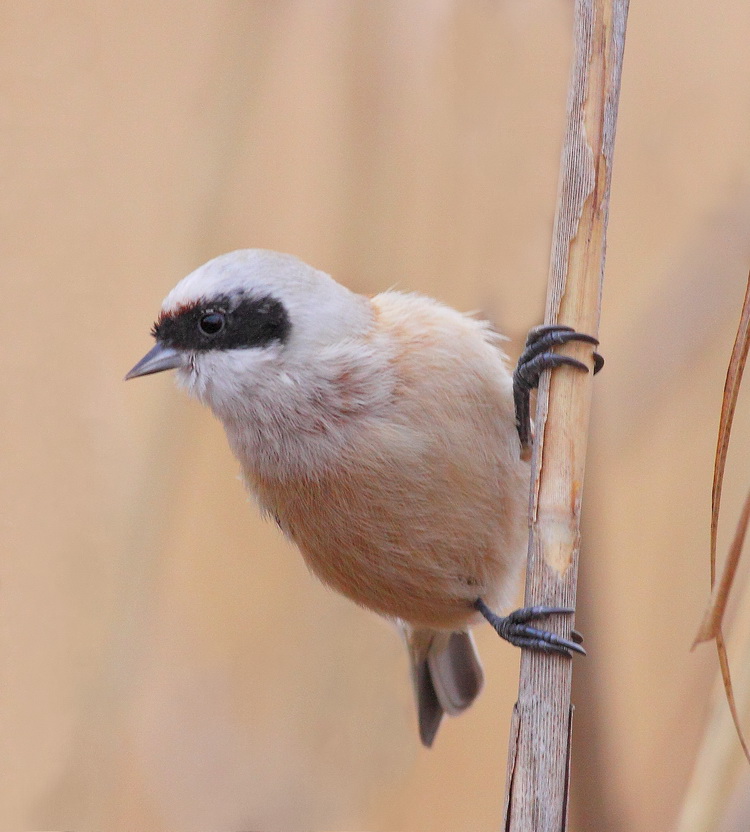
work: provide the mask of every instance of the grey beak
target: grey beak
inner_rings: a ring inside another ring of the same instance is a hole
[[[126,380],[184,366],[186,362],[186,357],[184,353],[167,346],[158,343],[124,376]]]

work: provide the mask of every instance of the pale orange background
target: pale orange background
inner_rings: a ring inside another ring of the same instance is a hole
[[[274,526],[263,523],[244,493],[219,425],[163,376],[122,384],[123,375],[150,345],[148,330],[166,291],[185,273],[221,251],[256,245],[293,252],[358,290],[373,292],[392,286],[423,291],[463,309],[480,309],[519,346],[527,327],[541,321],[570,55],[572,4],[561,0],[208,2],[166,0],[6,4],[1,15],[2,246],[0,668],[0,825],[3,830],[427,830],[455,832],[500,828],[508,722],[516,691],[518,655],[484,627],[478,634],[489,683],[472,711],[444,725],[431,752],[418,745],[404,652],[391,627],[318,585]],[[688,652],[708,586],[707,554],[711,468],[722,385],[750,261],[750,4],[664,1],[631,8],[615,160],[602,330],[607,369],[597,380],[587,482],[579,618],[591,655],[576,664],[572,830],[668,830],[674,824],[700,735],[716,661],[710,648]],[[727,518],[736,517],[747,481],[750,411],[745,403],[738,414],[725,497]]]

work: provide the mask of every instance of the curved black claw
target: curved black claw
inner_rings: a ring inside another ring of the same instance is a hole
[[[530,392],[538,386],[541,374],[544,370],[567,365],[588,373],[587,365],[571,357],[557,354],[551,351],[555,347],[573,341],[588,343],[596,346],[600,342],[592,336],[576,332],[573,328],[562,325],[542,325],[534,328],[529,332],[524,349],[513,375],[513,384],[516,424],[522,449],[528,448],[531,443]],[[600,371],[604,363],[603,357],[594,351],[594,375]]]
[[[493,627],[501,637],[518,647],[557,653],[570,656],[572,651],[586,656],[586,652],[576,638],[568,639],[548,631],[529,626],[528,622],[551,614],[569,614],[574,612],[572,608],[536,606],[519,609],[504,617],[496,615],[486,605],[480,597],[473,605]]]

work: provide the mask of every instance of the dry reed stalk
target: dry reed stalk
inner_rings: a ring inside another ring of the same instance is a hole
[[[577,0],[575,10],[575,52],[569,88],[566,133],[564,142],[551,259],[545,323],[563,323],[595,336],[598,330],[613,152],[628,4],[628,0]],[[580,512],[593,376],[564,367],[543,376],[538,394],[530,508],[531,528],[525,604],[530,605],[575,606]],[[566,828],[572,707],[570,703],[571,660],[526,650],[522,653],[518,701],[513,714],[507,774],[505,831],[510,832],[560,832]],[[570,355],[591,362],[591,347],[570,344]]]
[[[720,578],[716,581],[717,539],[723,482],[733,420],[750,346],[750,275],[748,280],[738,329],[728,367],[723,396],[713,477],[710,549],[710,567],[712,594],[693,646],[708,640],[715,640],[720,664],[720,671],[712,699],[711,708],[688,788],[686,792],[678,826],[678,832],[690,832],[717,827],[726,809],[741,759],[737,738],[746,758],[750,762],[750,750],[742,729],[742,721],[750,716],[750,666],[746,661],[739,664],[734,682],[730,675],[728,652],[744,658],[750,653],[750,584],[745,584],[730,635],[730,650],[725,646],[722,626],[730,593],[733,587],[750,519],[750,491],[746,498]]]
[[[750,278],[749,274],[738,330],[729,364],[724,390],[717,443],[712,491],[712,506],[710,548],[710,569],[712,596],[693,645],[719,637],[723,618],[741,554],[747,522],[747,515],[738,528],[739,532],[731,549],[720,579],[716,581],[717,536],[724,474],[733,420],[750,344]]]
[[[736,662],[733,684],[736,709],[734,713],[727,707],[725,679],[718,673],[711,699],[710,711],[703,730],[703,736],[675,832],[702,832],[719,829],[745,760],[742,748],[737,739],[737,724],[740,719],[750,720],[750,662],[745,661]],[[743,658],[750,655],[750,582],[743,587],[729,636],[728,651],[730,655]]]

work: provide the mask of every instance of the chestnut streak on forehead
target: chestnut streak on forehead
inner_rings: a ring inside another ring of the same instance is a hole
[[[174,348],[195,351],[241,349],[265,346],[274,342],[285,343],[292,328],[288,315],[282,303],[271,296],[257,297],[242,295],[222,295],[182,305],[171,311],[161,313],[152,330],[152,335],[161,343]],[[204,333],[198,324],[205,314],[220,313],[226,317],[223,329],[213,336]]]

